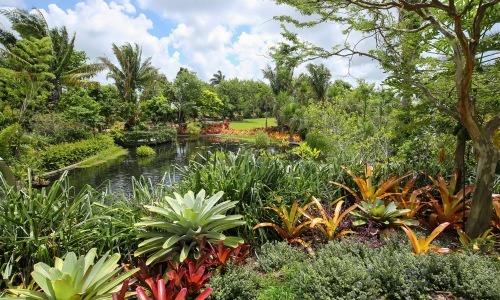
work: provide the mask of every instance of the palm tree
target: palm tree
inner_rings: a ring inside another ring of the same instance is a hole
[[[293,79],[293,68],[288,66],[284,64],[279,66],[278,63],[274,69],[270,65],[266,65],[265,69],[262,69],[263,74],[264,78],[268,79],[270,83],[270,86],[274,94],[277,95],[281,92],[290,92]]]
[[[113,64],[107,57],[99,57],[100,61],[108,70],[107,78],[113,79],[122,99],[131,105],[132,110],[131,115],[127,123],[129,127],[135,125],[140,112],[140,104],[155,88],[162,78],[159,74],[158,69],[152,66],[151,61],[151,56],[142,63],[142,50],[139,45],[135,44],[133,46],[129,43],[119,46],[113,43],[112,48],[114,54],[118,62],[118,65]]]
[[[18,33],[21,39],[32,38],[41,39],[49,36],[52,43],[52,59],[48,72],[55,74],[51,81],[53,89],[49,97],[50,102],[56,103],[60,100],[63,86],[87,86],[94,87],[99,85],[99,83],[90,79],[103,69],[101,64],[86,64],[84,60],[79,62],[75,65],[75,49],[74,45],[76,36],[74,32],[71,38],[67,31],[66,27],[57,28],[57,27],[50,29],[45,18],[39,9],[35,9],[30,11],[17,8],[15,9],[4,9],[0,10],[0,14],[4,15],[12,24],[12,29]],[[14,47],[19,39],[10,31],[0,28],[0,43],[8,50]]]
[[[309,79],[310,84],[317,96],[319,101],[324,101],[326,97],[327,92],[330,85],[331,74],[324,64],[316,65],[312,64],[308,64],[306,67],[310,74]]]
[[[217,73],[213,74],[213,76],[210,80],[210,84],[214,86],[218,85],[223,81],[225,80],[225,74],[224,76],[220,70],[218,70]]]

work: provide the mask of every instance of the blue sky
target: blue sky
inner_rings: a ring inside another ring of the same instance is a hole
[[[267,54],[270,48],[281,39],[279,22],[273,20],[274,16],[283,14],[292,15],[296,14],[292,8],[285,6],[279,6],[270,0],[115,0],[79,0],[75,1],[59,0],[0,0],[0,7],[17,7],[27,9],[36,7],[42,10],[50,26],[66,26],[70,32],[76,32],[76,46],[78,50],[84,50],[93,61],[100,56],[106,56],[112,59],[111,44],[136,43],[143,47],[143,58],[152,57],[153,64],[172,81],[181,66],[196,72],[200,79],[207,81],[219,70],[228,78],[254,79],[262,80],[262,70],[268,64],[272,64]],[[335,59],[323,61],[332,72],[334,79],[344,79],[354,84],[355,79],[346,75],[355,73],[357,78],[366,78],[369,82],[380,81],[383,75],[377,66],[368,60],[362,59],[351,62]],[[342,43],[344,38],[337,26],[330,24],[301,33],[317,44],[329,47],[335,42]],[[302,65],[295,73],[306,72]],[[105,74],[101,74],[100,80],[104,82]],[[0,19],[4,26],[8,26],[4,19]]]

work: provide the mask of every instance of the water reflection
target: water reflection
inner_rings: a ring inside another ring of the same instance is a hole
[[[68,176],[69,184],[74,186],[77,192],[87,184],[93,187],[99,187],[103,185],[108,185],[113,192],[122,192],[126,195],[130,195],[132,191],[132,177],[138,178],[142,176],[147,179],[149,179],[154,183],[160,183],[165,176],[173,181],[177,181],[178,177],[174,171],[173,165],[187,165],[191,159],[200,162],[204,161],[200,156],[206,157],[217,149],[222,150],[236,151],[250,148],[249,144],[236,142],[222,142],[205,138],[201,138],[196,141],[180,140],[176,143],[171,143],[155,146],[156,156],[149,158],[137,158],[135,148],[129,149],[128,155],[120,157],[115,160],[93,167],[81,169],[74,169],[69,171]],[[50,180],[53,181],[61,174],[53,176]]]

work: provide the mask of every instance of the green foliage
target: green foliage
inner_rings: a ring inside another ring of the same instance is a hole
[[[32,37],[28,37],[17,41],[13,46],[6,49],[1,49],[0,52],[4,54],[6,58],[4,62],[0,68],[4,77],[13,84],[9,93],[9,99],[13,107],[19,109],[19,124],[25,125],[25,119],[27,114],[42,109],[45,105],[45,99],[49,93],[47,89],[52,87],[51,81],[55,76],[49,71],[52,58],[52,46],[51,39],[47,37],[36,38]]]
[[[383,201],[378,198],[376,198],[374,202],[365,201],[361,201],[358,205],[359,211],[352,211],[351,214],[355,216],[357,220],[352,225],[358,226],[366,224],[370,220],[375,222],[379,224],[383,227],[387,227],[396,226],[404,224],[412,226],[416,226],[420,223],[416,220],[404,218],[404,215],[408,214],[411,211],[408,209],[398,209],[396,204],[392,201],[387,204]]]
[[[224,105],[222,101],[218,96],[217,93],[214,92],[208,89],[206,89],[202,91],[202,95],[201,96],[200,101],[202,105],[200,109],[200,112],[202,116],[207,116],[211,117],[216,116],[218,115],[220,111],[222,111]]]
[[[266,148],[268,147],[270,143],[270,139],[266,133],[264,132],[260,132],[255,134],[255,143],[257,148],[262,149]]]
[[[247,266],[239,266],[230,264],[224,274],[216,274],[212,276],[208,285],[210,287],[214,289],[209,299],[222,300],[245,300],[256,299],[259,285],[259,280],[256,272]]]
[[[133,146],[146,145],[159,144],[176,140],[177,136],[177,131],[173,128],[167,128],[153,131],[124,131],[116,130],[111,133],[116,143],[123,146]]]
[[[267,243],[262,245],[260,249],[260,253],[258,255],[258,265],[264,272],[269,273],[279,271],[285,268],[289,268],[294,265],[307,263],[308,257],[306,253],[303,249],[292,246],[286,242],[279,242],[277,243]]]
[[[0,155],[4,160],[8,160],[14,157],[16,153],[16,148],[19,147],[20,140],[22,133],[21,127],[18,123],[14,123],[0,131]]]
[[[494,280],[500,275],[500,264],[495,259],[486,256],[463,253],[453,253],[446,255],[434,255],[416,256],[404,251],[394,249],[389,246],[375,249],[368,247],[364,244],[349,242],[331,242],[319,248],[315,256],[300,264],[300,268],[288,273],[284,280],[289,280],[295,291],[295,299],[345,299],[349,297],[357,299],[374,299],[378,298],[403,299],[407,298],[416,299],[427,299],[432,291],[445,291],[452,292],[457,297],[462,296],[478,299],[494,299],[500,296],[500,289]],[[396,241],[395,245],[399,246],[401,242]]]
[[[321,152],[318,149],[310,147],[307,142],[301,142],[298,147],[294,147],[290,150],[287,152],[293,156],[296,156],[304,160],[311,160],[316,159],[320,156]]]
[[[76,194],[73,188],[69,187],[65,172],[61,178],[53,182],[51,186],[47,188],[37,189],[33,187],[30,174],[27,183],[20,188],[11,186],[2,178],[0,189],[0,233],[0,243],[2,250],[0,261],[1,269],[10,259],[13,267],[12,274],[20,273],[22,278],[26,282],[29,273],[37,262],[51,263],[54,256],[61,257],[67,252],[72,251],[81,254],[96,246],[99,255],[110,250],[114,252],[129,253],[136,245],[133,223],[138,219],[138,204],[133,201],[124,201],[111,194],[103,192],[96,192],[88,186]],[[113,201],[113,206],[107,206],[102,203]]]
[[[142,222],[134,224],[140,228],[150,229],[150,231],[138,233],[138,237],[147,239],[140,243],[135,256],[155,252],[146,260],[148,265],[160,259],[165,259],[167,256],[173,260],[183,262],[193,251],[196,258],[198,254],[197,245],[205,237],[209,242],[216,243],[221,240],[228,246],[234,247],[243,242],[241,238],[222,234],[223,231],[245,224],[241,215],[225,215],[225,213],[236,205],[237,201],[225,201],[216,205],[224,193],[219,192],[209,198],[205,198],[205,191],[201,190],[196,196],[191,190],[183,196],[174,193],[175,198],[167,197],[160,203],[154,205],[146,205],[145,208],[157,217],[144,217]]]
[[[327,199],[336,195],[338,189],[327,182],[335,178],[342,182],[340,163],[334,160],[329,164],[320,164],[313,161],[288,161],[283,159],[259,155],[250,151],[234,153],[226,153],[217,151],[200,163],[192,161],[188,166],[176,167],[181,179],[176,185],[176,189],[180,191],[187,191],[191,189],[204,189],[212,193],[216,191],[223,190],[227,199],[240,201],[234,209],[234,213],[242,214],[247,222],[247,227],[239,228],[239,235],[252,240],[257,244],[263,243],[272,237],[263,230],[253,231],[252,227],[256,224],[269,221],[277,223],[277,219],[261,208],[267,206],[274,207],[283,204],[290,207],[296,199],[301,206],[311,201],[309,193],[315,195],[319,198]]]
[[[190,137],[194,139],[198,137],[202,130],[202,127],[200,123],[196,121],[191,121],[187,123],[186,132]]]
[[[99,135],[93,138],[72,143],[66,143],[49,146],[40,153],[40,165],[39,169],[48,170],[56,170],[71,165],[91,156],[114,145],[113,139],[111,137],[104,135]]]
[[[306,142],[312,149],[316,149],[321,152],[324,153],[328,153],[328,149],[329,147],[326,139],[327,139],[326,135],[320,132],[309,132],[306,136]]]
[[[96,252],[95,248],[89,251],[86,255],[78,258],[74,252],[67,253],[64,260],[56,256],[53,268],[43,262],[35,264],[34,270],[31,274],[34,280],[40,287],[43,292],[25,289],[8,289],[8,292],[32,300],[38,299],[57,300],[84,299],[86,300],[95,299],[109,299],[113,293],[118,291],[123,281],[138,271],[139,269],[131,270],[123,274],[119,274],[122,268],[118,266],[117,262],[120,258],[120,254],[115,254],[111,256],[105,254],[95,264]]]
[[[137,147],[136,151],[137,155],[137,156],[142,157],[150,157],[156,155],[156,153],[153,148],[150,147],[145,145],[144,145]]]
[[[158,69],[152,66],[151,58],[142,61],[142,48],[137,44],[132,45],[129,43],[119,46],[113,43],[112,48],[114,54],[118,62],[118,65],[113,64],[109,58],[105,57],[99,57],[100,62],[109,70],[107,77],[113,79],[123,101],[130,105],[127,123],[128,127],[134,126],[140,113],[139,106],[153,91],[158,84],[163,80],[159,74]]]
[[[172,108],[170,102],[166,97],[160,96],[156,96],[148,99],[141,104],[142,118],[145,119],[150,118],[153,122],[157,122],[164,121],[162,122],[170,121],[174,121],[175,117],[176,110]]]
[[[62,112],[66,120],[71,120],[76,123],[91,128],[96,128],[101,126],[104,124],[105,120],[104,116],[101,116],[101,105],[94,98],[90,96],[86,90],[82,89],[70,89],[64,93],[61,100],[58,105],[58,109]]]
[[[31,129],[36,133],[47,138],[47,142],[51,144],[56,144],[66,142],[72,142],[91,137],[92,133],[90,130],[81,124],[75,122],[67,119],[62,114],[54,113],[50,113],[46,114],[38,114],[34,115],[30,124]]]

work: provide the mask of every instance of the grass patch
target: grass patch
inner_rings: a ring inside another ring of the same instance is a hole
[[[127,154],[128,150],[118,146],[112,146],[112,147],[102,151],[95,155],[85,160],[78,164],[77,168],[86,168],[95,166],[112,160],[116,158]]]
[[[246,119],[242,122],[231,122],[230,125],[230,129],[241,130],[250,130],[258,128],[264,128],[265,126],[266,118],[260,118],[256,119]],[[276,120],[275,118],[268,118],[268,127],[277,125]]]

